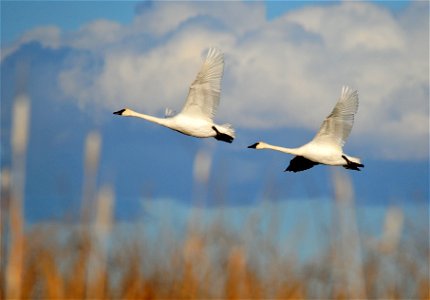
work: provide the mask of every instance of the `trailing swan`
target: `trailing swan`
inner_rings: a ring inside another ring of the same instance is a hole
[[[262,142],[258,142],[248,147],[255,149],[269,149],[291,154],[295,156],[285,171],[297,172],[309,169],[318,164],[323,164],[337,166],[342,166],[347,169],[360,171],[359,168],[364,167],[359,158],[350,156],[343,153],[343,146],[352,129],[354,117],[358,109],[358,93],[347,87],[343,87],[340,98],[330,115],[324,120],[318,132],[310,142],[298,148],[286,148],[272,145]]]
[[[187,135],[200,138],[204,138],[213,137],[218,140],[231,143],[235,137],[235,132],[230,124],[219,125],[214,123],[213,120],[220,101],[221,81],[223,75],[224,63],[223,54],[218,48],[210,48],[206,58],[196,78],[189,89],[187,98],[181,112],[175,115],[170,109],[166,109],[166,114],[165,118],[160,118],[136,112],[127,108],[117,111],[113,113],[121,116],[136,117],[158,124]]]

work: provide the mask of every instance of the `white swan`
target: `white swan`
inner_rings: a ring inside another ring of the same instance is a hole
[[[315,165],[322,164],[338,166],[342,166],[347,169],[360,171],[359,167],[364,167],[359,158],[349,156],[343,153],[343,146],[347,138],[351,131],[353,125],[354,117],[358,109],[358,95],[357,91],[353,91],[348,87],[343,87],[340,98],[330,115],[325,119],[315,137],[309,143],[297,148],[286,148],[272,145],[262,142],[258,142],[248,147],[255,149],[270,149],[295,155],[285,171],[297,172],[309,169]]]
[[[217,125],[213,121],[220,100],[221,82],[224,66],[223,52],[216,48],[210,48],[200,71],[191,86],[185,104],[180,113],[174,115],[172,111],[167,109],[165,118],[160,118],[136,112],[127,108],[114,112],[117,115],[141,118],[161,125],[184,134],[200,138],[214,137],[215,139],[231,143],[235,137],[235,132],[230,124]]]

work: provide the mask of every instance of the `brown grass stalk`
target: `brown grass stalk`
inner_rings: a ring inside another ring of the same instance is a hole
[[[28,135],[30,105],[28,96],[24,94],[19,94],[16,99],[13,112],[12,139],[11,143],[12,147],[12,168],[11,195],[9,207],[10,235],[10,244],[8,262],[6,270],[6,299],[21,298],[21,293],[23,272],[24,246],[25,248],[24,239],[23,202],[25,182],[25,163]]]

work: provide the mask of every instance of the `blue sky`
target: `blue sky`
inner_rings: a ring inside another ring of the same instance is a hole
[[[344,171],[354,182],[357,202],[365,204],[403,205],[416,201],[423,204],[428,197],[428,2],[324,2],[312,1],[253,3],[153,2],[38,2],[2,1],[2,70],[2,136],[10,127],[9,113],[17,89],[16,68],[20,61],[30,61],[26,88],[32,100],[31,131],[27,165],[27,200],[30,214],[42,218],[79,207],[82,181],[83,148],[86,135],[93,130],[100,131],[103,140],[98,185],[109,184],[114,186],[119,201],[118,212],[123,219],[132,216],[145,198],[169,199],[189,204],[202,195],[207,204],[252,205],[267,197],[273,200],[309,199],[329,199],[332,195],[332,167],[319,166],[300,174],[282,173],[292,157],[283,154],[248,150],[246,146],[260,140],[284,146],[297,146],[309,140],[332,108],[344,83],[359,89],[360,106],[352,132],[345,147],[345,152],[361,157],[366,166],[361,173]],[[179,110],[190,84],[199,68],[204,50],[214,44],[225,52],[226,64],[217,121],[234,123],[238,138],[230,145],[211,140],[193,139],[139,120],[123,119],[113,116],[112,112],[126,106],[160,116],[166,106]],[[211,160],[208,183],[200,183],[193,175],[197,153],[208,153]],[[2,167],[10,163],[9,143],[2,137]]]

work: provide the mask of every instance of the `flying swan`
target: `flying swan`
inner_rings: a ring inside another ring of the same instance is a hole
[[[358,93],[347,87],[343,87],[340,98],[330,115],[324,120],[318,132],[310,142],[298,148],[286,148],[272,145],[262,142],[258,142],[248,147],[255,149],[270,149],[295,155],[285,171],[297,172],[309,169],[316,165],[321,164],[337,166],[342,166],[347,169],[360,171],[359,167],[364,167],[359,158],[349,156],[343,153],[343,146],[353,126],[354,116],[357,112],[358,108]]]
[[[213,120],[220,101],[221,81],[223,73],[224,65],[223,53],[218,48],[209,48],[207,56],[196,78],[190,87],[187,98],[181,112],[175,115],[167,108],[165,118],[160,118],[136,112],[127,108],[112,113],[117,115],[141,118],[154,123],[158,124],[187,135],[200,138],[204,138],[213,137],[224,142],[231,143],[235,137],[235,132],[230,124],[219,125],[214,123]]]

